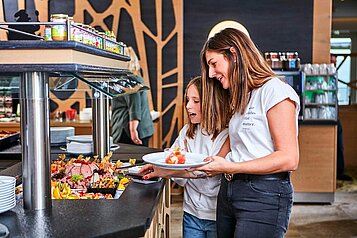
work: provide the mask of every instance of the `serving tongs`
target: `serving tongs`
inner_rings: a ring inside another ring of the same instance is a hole
[[[134,167],[141,166],[147,164],[147,162],[140,162],[142,163],[132,164],[128,165],[119,167],[118,169],[126,169]]]

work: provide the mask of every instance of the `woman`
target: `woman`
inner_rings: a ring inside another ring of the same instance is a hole
[[[209,90],[213,81],[218,80],[230,96],[231,108],[233,115],[229,123],[229,134],[231,151],[226,158],[215,156],[209,157],[210,163],[196,169],[205,172],[209,175],[224,174],[218,198],[217,211],[217,224],[218,238],[237,237],[241,238],[250,237],[283,237],[287,229],[292,205],[293,191],[289,176],[289,172],[297,169],[299,158],[298,142],[297,138],[298,128],[299,97],[291,87],[276,76],[250,38],[239,30],[227,28],[207,40],[201,52],[201,66],[203,85],[202,127],[209,130],[215,127],[215,118],[212,113],[216,110],[216,105],[211,102],[211,97]]]
[[[183,221],[183,237],[188,238],[216,238],[216,206],[220,180],[220,176],[207,177],[206,175],[198,172],[176,171],[163,169],[150,165],[146,165],[140,172],[146,174],[143,178],[146,179],[157,176],[164,177],[179,177],[188,179],[174,179],[175,182],[184,187],[184,195],[183,208],[184,212]],[[220,122],[217,123],[213,131],[209,134],[200,127],[201,117],[201,77],[196,77],[191,80],[186,87],[185,98],[186,111],[188,118],[187,123],[180,131],[178,137],[171,148],[179,147],[189,152],[198,153],[206,155],[214,155],[218,154],[225,157],[229,150],[228,131],[227,126],[229,118],[226,114],[227,108],[220,106],[216,112],[220,115]],[[223,94],[223,90],[219,84],[217,89],[213,94],[218,104],[224,105],[228,105],[228,96]]]

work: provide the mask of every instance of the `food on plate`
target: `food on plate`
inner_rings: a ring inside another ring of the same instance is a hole
[[[172,150],[170,154],[166,157],[165,162],[168,164],[185,164],[186,160],[185,155],[180,148],[181,147],[176,147],[176,148]]]
[[[13,135],[19,133],[15,131],[13,131],[1,130],[0,133],[0,139]]]

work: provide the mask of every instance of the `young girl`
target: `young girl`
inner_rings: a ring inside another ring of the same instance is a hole
[[[167,170],[150,165],[147,165],[139,172],[144,173],[150,172],[142,178],[146,179],[157,176],[164,177],[180,177],[188,179],[174,179],[179,185],[184,186],[184,197],[183,208],[184,212],[183,221],[183,237],[198,238],[206,238],[216,237],[216,207],[217,195],[219,190],[220,180],[220,176],[208,177],[201,173],[197,172],[177,171]],[[216,155],[225,156],[229,150],[228,131],[226,127],[228,120],[224,106],[222,104],[215,113],[221,114],[221,119],[216,125],[215,129],[209,134],[200,127],[201,117],[201,77],[196,77],[190,81],[186,88],[185,99],[186,110],[188,118],[188,122],[181,130],[178,137],[172,146],[172,148],[179,146],[187,151],[207,155]],[[222,88],[217,85],[218,89],[212,95],[216,99],[229,98],[223,95]],[[217,104],[221,103],[217,100]]]

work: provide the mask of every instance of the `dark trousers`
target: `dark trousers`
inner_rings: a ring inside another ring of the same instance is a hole
[[[121,136],[119,140],[120,143],[124,143],[128,144],[137,145],[131,140],[130,136],[127,135],[125,131],[123,131]],[[143,143],[142,146],[148,146],[149,140],[152,137],[150,136],[151,137],[141,138],[140,139],[142,142]]]
[[[342,126],[340,120],[338,120],[337,123],[337,176],[340,176],[344,174],[344,153],[343,138],[342,140],[343,136]]]
[[[217,209],[217,229],[218,237],[223,238],[237,237],[242,238],[271,238],[284,237],[287,230],[293,202],[293,189],[290,180],[234,180],[229,182],[222,176],[220,192],[218,196]]]

